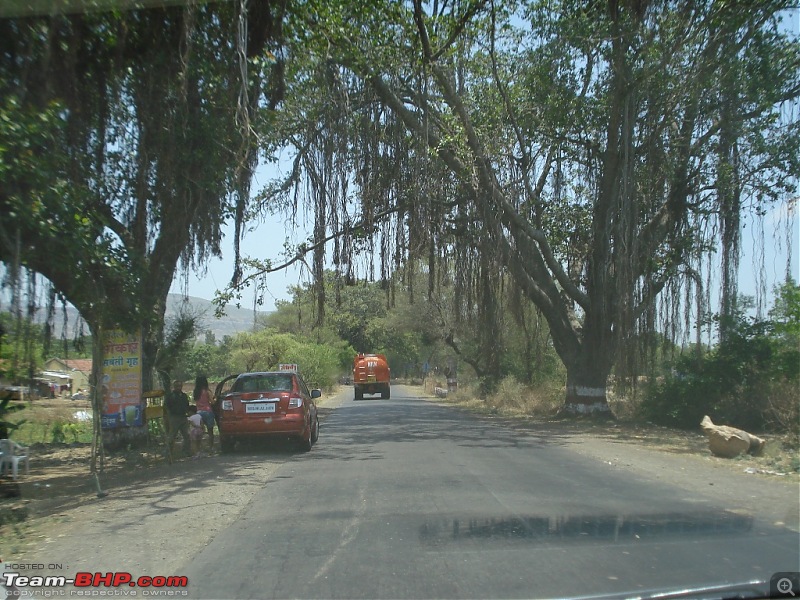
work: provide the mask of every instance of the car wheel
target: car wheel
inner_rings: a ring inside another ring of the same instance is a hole
[[[220,435],[220,448],[222,453],[232,453],[235,447],[235,440],[226,436]]]
[[[312,432],[311,440],[312,444],[314,444],[318,441],[319,437],[319,421],[317,416],[315,414],[315,421],[314,426]]]
[[[313,427],[308,427],[308,431],[306,435],[302,435],[299,439],[299,447],[302,452],[306,452],[310,451],[313,445]]]

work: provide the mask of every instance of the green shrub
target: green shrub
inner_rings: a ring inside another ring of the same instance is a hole
[[[82,437],[84,437],[87,432],[87,427],[82,423],[75,422],[71,423],[66,423],[62,425],[62,430],[64,438],[69,438],[71,442],[76,443],[80,442]]]
[[[68,421],[58,417],[56,420],[49,424],[49,439],[50,443],[59,444],[63,444],[68,442],[75,443],[86,440],[89,431],[85,423]]]
[[[50,438],[51,443],[66,443],[66,437],[64,427],[67,423],[61,420],[57,420],[51,424],[50,431]]]
[[[284,362],[298,364],[303,378],[310,387],[320,388],[330,390],[336,381],[336,376],[340,369],[338,353],[336,349],[329,346],[312,343],[305,343],[301,342],[289,350],[284,356]]]
[[[709,415],[715,423],[726,424],[750,430],[796,431],[798,424],[798,408],[800,396],[800,351],[795,321],[799,316],[795,304],[800,297],[791,291],[797,287],[788,281],[779,292],[780,296],[768,320],[749,319],[740,314],[729,324],[724,338],[717,347],[702,357],[682,356],[674,363],[670,374],[649,388],[641,405],[642,416],[655,423],[686,428],[696,428],[704,415]]]

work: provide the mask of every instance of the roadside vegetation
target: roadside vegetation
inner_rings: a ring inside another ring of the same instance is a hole
[[[60,398],[54,399],[40,399],[30,402],[14,403],[19,409],[8,417],[15,426],[12,432],[12,438],[23,445],[40,444],[69,445],[90,443],[92,435],[91,424],[91,408],[89,400],[73,401]]]
[[[726,334],[711,348],[686,348],[664,364],[665,374],[648,386],[641,405],[642,416],[653,423],[693,429],[706,413],[722,422],[755,431],[772,431],[797,435],[800,424],[800,287],[790,279],[776,290],[775,303],[767,318],[759,319],[738,312],[728,325]]]
[[[176,349],[171,370],[175,376],[191,382],[198,373],[206,373],[213,382],[242,371],[277,368],[280,363],[297,363],[309,384],[330,391],[350,373],[353,355],[358,351],[386,353],[394,377],[408,383],[425,384],[428,393],[447,388],[448,372],[458,383],[447,399],[493,414],[553,418],[562,405],[566,373],[555,352],[545,323],[534,309],[523,313],[510,297],[503,307],[501,327],[496,333],[496,355],[503,377],[495,384],[486,381],[479,333],[466,322],[448,316],[439,300],[420,295],[412,302],[400,283],[393,305],[388,290],[379,283],[362,283],[337,289],[334,277],[328,277],[325,304],[321,308],[311,285],[293,287],[293,300],[278,303],[277,310],[258,322],[252,330],[218,340],[208,331],[204,336],[186,336]],[[623,364],[614,373],[608,400],[617,419],[695,431],[705,413],[721,424],[781,435],[788,445],[797,447],[800,403],[800,287],[791,279],[775,290],[774,303],[766,318],[758,319],[740,312],[717,343],[679,347],[660,339],[639,373],[625,373]],[[24,410],[10,414],[7,408],[2,419],[9,422],[25,421],[14,435],[22,442],[88,442],[91,427],[76,417],[80,402],[54,401],[18,404]],[[41,329],[25,328],[33,337],[18,347],[36,346],[32,366],[13,356],[13,343],[4,343],[5,364],[16,364],[18,370],[36,369],[42,356]],[[407,276],[421,284],[422,274]],[[718,335],[719,319],[710,324]],[[33,407],[46,404],[48,408],[39,412]],[[193,325],[202,331],[202,319]]]

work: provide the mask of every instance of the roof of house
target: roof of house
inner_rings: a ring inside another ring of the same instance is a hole
[[[84,373],[91,373],[92,367],[92,359],[65,359],[64,362],[71,368],[80,371]]]
[[[92,369],[92,359],[65,359],[55,358],[55,360],[65,365],[68,369],[72,370],[76,370],[86,374],[90,374]]]

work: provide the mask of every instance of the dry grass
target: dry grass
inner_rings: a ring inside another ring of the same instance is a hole
[[[521,384],[512,377],[506,377],[500,383],[494,394],[487,398],[486,403],[496,414],[507,416],[518,416],[549,417],[555,415],[563,403],[564,393],[563,389],[557,386],[541,386],[533,388]]]
[[[480,397],[477,384],[460,384],[457,390],[450,393],[440,401],[460,406],[479,413],[513,417],[518,416],[550,417],[556,414],[563,403],[564,391],[563,387],[556,386],[532,388],[521,384],[512,377],[508,377],[502,380],[494,394],[484,399]],[[429,379],[425,384],[426,392],[432,395],[435,387],[446,387],[446,384]]]
[[[13,423],[22,423],[19,428],[11,432],[11,437],[20,444],[27,445],[36,443],[71,442],[89,442],[91,438],[91,422],[78,420],[76,413],[83,411],[91,415],[90,401],[83,400],[56,399],[36,400],[24,403],[25,408],[10,415],[9,420]]]

